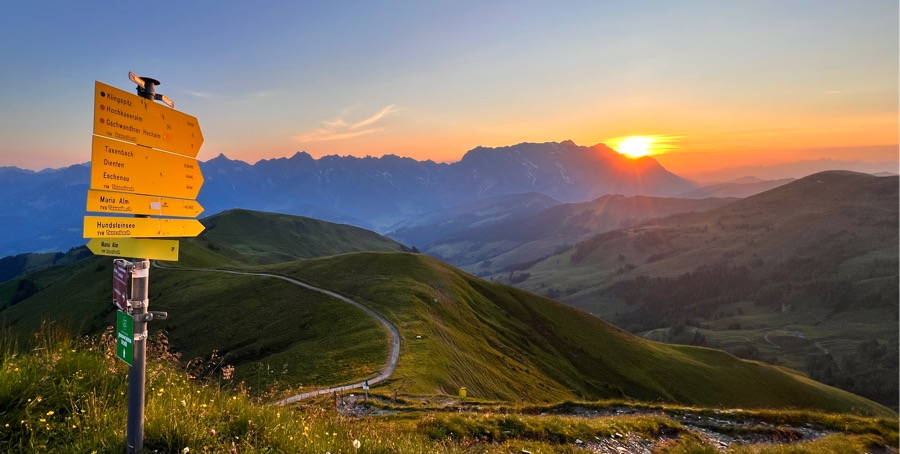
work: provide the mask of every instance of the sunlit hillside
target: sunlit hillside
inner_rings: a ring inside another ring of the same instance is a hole
[[[810,176],[708,212],[679,215],[600,235],[515,273],[528,275],[519,286],[587,310],[630,331],[654,339],[724,348],[740,356],[788,365],[820,379],[895,405],[897,400],[897,362],[898,188],[897,177],[879,177],[849,172],[827,172]],[[507,273],[493,277],[505,281]]]

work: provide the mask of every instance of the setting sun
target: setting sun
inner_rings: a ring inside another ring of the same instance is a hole
[[[630,136],[621,139],[613,148],[621,154],[633,159],[643,157],[652,154],[652,145],[656,140],[652,138],[643,136]]]

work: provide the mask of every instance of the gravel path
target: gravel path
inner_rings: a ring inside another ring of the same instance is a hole
[[[383,325],[391,335],[391,353],[382,371],[374,377],[355,382],[334,387],[316,390],[291,396],[276,402],[275,405],[284,405],[320,395],[362,388],[365,384],[372,385],[388,379],[395,370],[399,359],[400,349],[400,335],[398,329],[384,317],[361,303],[329,290],[313,286],[304,282],[284,276],[266,273],[257,273],[212,269],[201,269],[172,267],[154,262],[154,265],[160,268],[172,270],[203,272],[213,272],[240,275],[254,276],[278,279],[336,298],[360,309]]]

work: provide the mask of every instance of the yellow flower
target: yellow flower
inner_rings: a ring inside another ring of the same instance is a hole
[[[48,416],[52,416],[54,413],[55,412],[51,410],[47,412],[47,414]]]
[[[43,418],[39,418],[41,419],[39,421],[43,423],[44,422],[45,422],[47,421]]]

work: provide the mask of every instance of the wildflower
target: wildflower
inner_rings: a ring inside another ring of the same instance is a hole
[[[190,452],[190,451],[189,447],[185,447],[182,451],[183,454],[186,454]]]
[[[354,439],[353,443],[352,444],[355,450],[359,450],[361,443],[358,439]]]
[[[216,430],[214,428],[210,430],[210,434],[213,436],[217,435],[216,434]]]
[[[43,423],[44,422],[46,422],[46,419],[44,418],[40,418],[39,421]]]
[[[47,412],[47,416],[52,416],[54,413],[55,412],[51,410]]]

